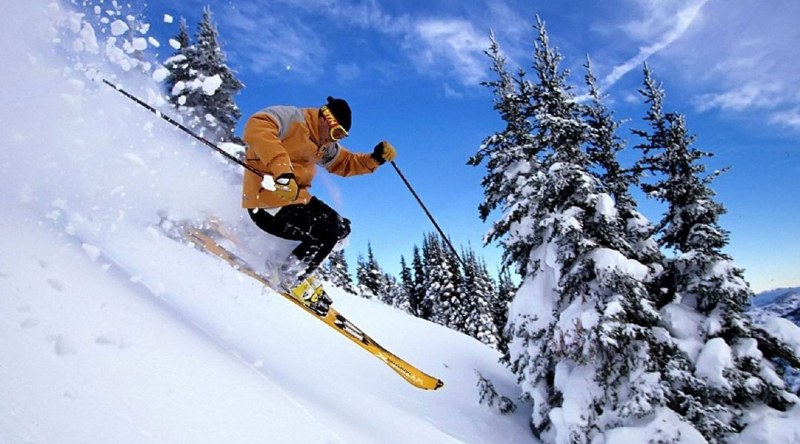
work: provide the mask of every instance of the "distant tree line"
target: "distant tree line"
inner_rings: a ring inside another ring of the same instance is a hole
[[[384,271],[377,261],[369,243],[366,257],[359,254],[355,271],[356,281],[352,279],[343,251],[334,252],[321,269],[321,275],[334,285],[349,292],[366,298],[379,300],[422,319],[428,320],[466,334],[493,348],[504,350],[507,343],[502,333],[507,320],[508,304],[516,289],[509,272],[500,272],[497,280],[491,276],[483,259],[479,258],[472,248],[462,248],[461,256],[463,264],[452,250],[448,248],[440,236],[430,233],[424,235],[421,248],[414,244],[410,263],[404,256],[400,257],[400,274],[398,278]]]

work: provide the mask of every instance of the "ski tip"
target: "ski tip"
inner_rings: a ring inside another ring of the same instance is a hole
[[[428,377],[427,381],[419,381],[414,385],[419,388],[430,391],[436,391],[444,386],[444,382],[438,378]]]

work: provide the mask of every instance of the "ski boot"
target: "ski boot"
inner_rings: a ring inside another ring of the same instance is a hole
[[[326,316],[332,301],[323,288],[321,284],[314,275],[310,275],[295,286],[286,290],[290,295],[301,302],[311,310],[320,316]]]

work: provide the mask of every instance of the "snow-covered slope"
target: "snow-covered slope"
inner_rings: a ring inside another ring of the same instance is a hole
[[[767,291],[762,292],[754,296],[752,303],[752,305],[757,307],[766,305],[775,301],[787,295],[796,294],[800,293],[800,287],[792,287],[788,288],[779,288]]]
[[[239,172],[106,86],[91,81],[83,70],[87,58],[135,92],[158,106],[155,83],[129,66],[121,36],[114,41],[59,4],[35,1],[6,4],[0,49],[5,65],[0,73],[3,155],[0,172],[0,442],[118,443],[373,442],[472,443],[531,442],[525,407],[508,417],[478,403],[477,371],[490,378],[501,393],[515,398],[514,377],[498,362],[499,354],[472,339],[373,302],[330,289],[337,307],[383,345],[447,383],[440,391],[428,392],[412,388],[387,367],[272,292],[263,289],[222,262],[163,236],[156,227],[164,219],[198,221],[216,218],[242,241],[242,251],[256,263],[287,247],[255,230],[239,208]]]
[[[787,318],[800,326],[800,288],[781,288],[758,294],[753,301],[753,307],[750,311],[754,317],[760,318],[768,314]]]

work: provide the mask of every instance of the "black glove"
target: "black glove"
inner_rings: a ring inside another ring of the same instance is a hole
[[[395,148],[387,141],[382,141],[376,145],[372,154],[371,153],[371,157],[375,160],[381,165],[387,161],[391,161],[394,160],[397,154]]]

